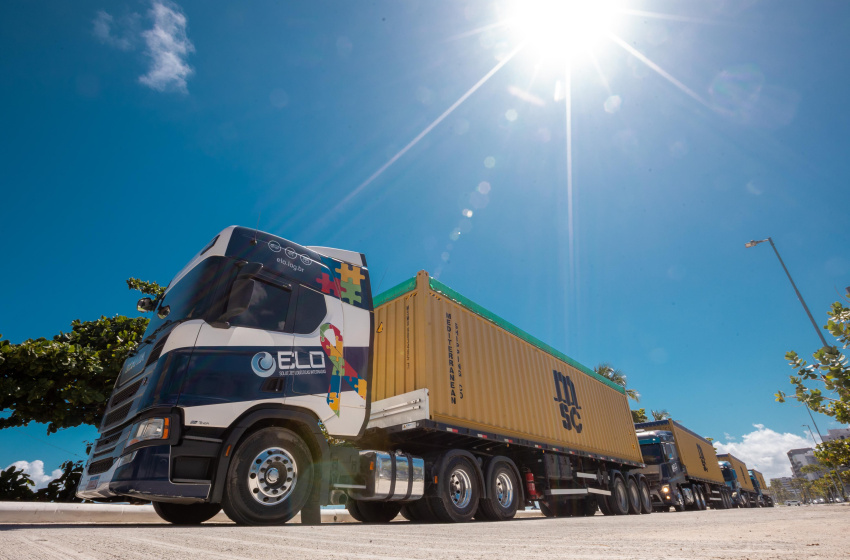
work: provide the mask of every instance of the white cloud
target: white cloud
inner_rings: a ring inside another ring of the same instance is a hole
[[[139,78],[140,82],[158,91],[165,91],[171,89],[182,92],[187,92],[187,78],[193,71],[184,58],[195,49],[186,32],[187,19],[177,5],[170,2],[154,1],[150,14],[154,21],[154,27],[141,33],[146,45],[145,53],[150,59],[151,63],[148,72]]]
[[[50,475],[45,474],[43,460],[36,460],[31,462],[25,461],[16,461],[9,466],[13,466],[17,469],[20,469],[32,479],[35,485],[32,489],[37,490],[46,487],[51,481],[62,476],[62,469],[55,469]]]
[[[761,424],[754,424],[755,431],[741,436],[740,441],[734,441],[731,435],[725,434],[727,441],[713,443],[718,453],[730,453],[745,462],[749,468],[759,470],[768,481],[772,478],[791,476],[790,463],[787,456],[787,451],[798,448],[814,447],[814,442],[810,439],[791,433],[779,433],[768,428]]]
[[[139,18],[138,14],[132,14],[122,19],[117,25],[113,16],[103,10],[99,10],[93,22],[93,35],[103,43],[111,46],[120,50],[127,51],[131,50],[135,47],[137,22]]]

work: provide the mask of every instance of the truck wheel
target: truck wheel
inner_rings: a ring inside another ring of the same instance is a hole
[[[611,496],[600,495],[597,501],[599,509],[604,516],[614,515],[614,513],[611,509],[608,502]]]
[[[153,507],[155,511],[163,520],[176,525],[195,525],[200,524],[210,519],[220,512],[222,508],[220,504],[206,503],[182,504],[162,502],[153,502]]]
[[[430,498],[429,503],[434,514],[439,521],[446,522],[466,522],[472,519],[478,508],[480,493],[477,473],[472,463],[465,456],[457,455],[448,460],[438,478],[438,486],[436,490],[436,496]]]
[[[697,495],[698,511],[705,511],[707,508],[705,497],[702,488],[696,488]]]
[[[683,496],[680,490],[676,488],[676,496],[675,501],[673,506],[676,512],[683,512],[686,508]]]
[[[611,486],[611,490],[612,494],[608,498],[609,509],[616,515],[625,515],[629,513],[630,502],[627,487],[621,475],[617,474],[615,477]]]
[[[732,509],[733,505],[730,497],[728,493],[729,492],[723,491],[721,494],[722,499],[723,509]]]
[[[598,508],[597,500],[595,496],[589,496],[586,498],[578,501],[579,505],[578,516],[594,516]]]
[[[641,511],[641,500],[639,487],[634,477],[628,477],[627,487],[629,502],[628,507],[628,514],[639,515]]]
[[[412,503],[406,503],[402,505],[400,510],[400,514],[406,519],[411,522],[416,522],[421,521],[412,506]]]
[[[273,525],[282,524],[293,518],[304,506],[308,500],[313,480],[312,460],[309,450],[301,438],[291,430],[277,427],[270,427],[259,430],[247,437],[234,453],[225,483],[223,507],[229,518],[239,525]]]
[[[565,500],[556,496],[550,496],[544,501],[540,501],[539,503],[541,511],[545,517],[567,517],[571,516],[571,512],[569,509],[570,504]]]
[[[402,507],[401,502],[364,501],[352,500],[347,504],[349,513],[357,520],[366,523],[387,523],[393,520],[399,513]]]
[[[430,506],[430,501],[428,497],[423,497],[418,500],[405,504],[403,509],[409,512],[414,517],[416,521],[426,523],[432,523],[438,521]]]
[[[367,521],[365,517],[359,509],[357,501],[353,499],[349,499],[346,504],[346,509],[351,517],[357,521],[362,523]]]
[[[489,475],[486,483],[489,497],[480,500],[477,516],[483,516],[485,520],[500,521],[514,518],[519,505],[519,497],[520,489],[512,468],[505,460],[500,460],[488,469]]]
[[[645,479],[641,479],[639,488],[641,496],[641,510],[643,514],[648,514],[652,513],[652,500],[650,490],[648,484]]]

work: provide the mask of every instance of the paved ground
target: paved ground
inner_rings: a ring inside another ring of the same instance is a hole
[[[313,527],[294,524],[270,528],[246,528],[227,523],[209,523],[198,527],[184,528],[161,524],[0,524],[0,559],[105,559],[120,558],[148,560],[193,558],[239,560],[294,558],[443,559],[508,559],[577,558],[622,559],[645,558],[756,559],[847,558],[850,554],[850,507],[825,505],[766,509],[669,513],[635,516],[552,519],[528,518],[499,523],[474,523],[458,525],[421,525],[399,520],[386,525],[328,524]]]

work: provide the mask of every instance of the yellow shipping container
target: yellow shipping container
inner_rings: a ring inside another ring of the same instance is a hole
[[[740,484],[743,490],[751,492],[755,492],[755,489],[749,476],[746,464],[742,461],[730,454],[722,454],[717,455],[718,461],[725,461],[729,462],[736,473]]]
[[[760,487],[763,492],[768,492],[768,486],[766,482],[762,473],[752,468],[751,470],[758,483]]]
[[[724,484],[724,479],[719,466],[715,449],[709,441],[671,419],[651,422],[638,424],[636,428],[647,430],[664,430],[672,432],[679,455],[688,477],[693,479],[720,484]]]
[[[374,298],[376,334],[372,381],[372,400],[376,401],[427,388],[429,409],[425,417],[437,423],[438,429],[458,428],[475,437],[497,438],[511,443],[640,465],[642,460],[624,389],[479,306],[421,271],[416,277]]]

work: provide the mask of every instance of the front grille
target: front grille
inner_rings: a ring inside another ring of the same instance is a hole
[[[87,472],[90,475],[94,475],[102,473],[108,471],[111,467],[113,462],[113,458],[108,458],[101,460],[97,461],[89,465]]]
[[[96,442],[95,446],[94,451],[99,451],[107,447],[109,447],[119,439],[121,435],[121,431],[114,434],[100,439]]]
[[[131,407],[132,401],[127,403],[116,410],[114,410],[107,415],[103,424],[104,428],[112,425],[125,419]]]
[[[142,378],[128,387],[122,390],[118,393],[113,396],[110,402],[110,406],[114,406],[134,396],[143,382]]]

